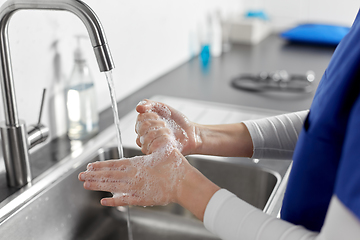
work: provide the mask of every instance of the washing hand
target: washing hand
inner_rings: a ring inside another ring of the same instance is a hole
[[[88,164],[87,171],[79,174],[79,180],[84,181],[84,188],[90,190],[113,192],[113,198],[105,198],[101,200],[101,204],[107,206],[138,205],[144,206],[161,205],[165,205],[171,202],[177,202],[179,194],[181,194],[182,184],[186,174],[192,168],[184,157],[174,148],[167,148],[149,155],[143,156],[139,156],[128,159],[112,160]]]
[[[84,188],[90,190],[106,191],[113,193],[113,197],[102,199],[100,204],[108,206],[135,205],[149,206],[150,205],[165,205],[171,202],[179,202],[178,199],[182,192],[182,184],[187,172],[195,172],[201,174],[190,165],[181,153],[181,150],[191,149],[196,143],[195,134],[196,128],[185,116],[173,109],[163,104],[150,101],[144,101],[137,106],[137,111],[140,112],[136,125],[136,130],[139,134],[137,141],[146,155],[127,159],[114,160],[92,163],[88,165],[87,171],[79,174],[79,180],[84,181]]]
[[[143,206],[164,205],[173,202],[177,203],[189,210],[197,217],[202,220],[207,203],[214,193],[219,190],[218,186],[210,181],[195,168],[189,164],[183,155],[204,151],[201,133],[210,138],[210,144],[208,148],[215,151],[219,148],[228,152],[226,148],[218,144],[219,137],[223,137],[234,132],[234,127],[230,126],[229,130],[222,131],[190,122],[184,115],[167,105],[149,100],[144,100],[136,108],[139,114],[136,124],[136,130],[138,134],[137,143],[147,155],[126,159],[104,161],[89,164],[87,171],[79,174],[79,180],[84,181],[84,188],[89,190],[104,191],[113,193],[113,197],[101,199],[101,205],[108,206],[139,205]]]
[[[191,166],[181,153],[175,148],[167,147],[161,151],[157,151],[151,154],[128,159],[112,160],[88,164],[87,171],[79,174],[78,179],[84,182],[84,188],[89,190],[100,191],[104,191],[113,193],[113,197],[109,198],[103,198],[100,203],[105,206],[113,206],[136,205],[144,206],[165,205],[172,202],[177,203],[189,210],[202,221],[206,206],[212,195],[220,188],[209,180],[195,168]]]
[[[164,146],[169,145],[169,144],[179,149],[184,156],[193,153],[200,146],[202,142],[198,125],[188,120],[188,118],[178,111],[165,104],[148,100],[144,100],[137,105],[136,109],[139,114],[137,120],[135,130],[138,135],[136,142],[144,154],[149,154]]]

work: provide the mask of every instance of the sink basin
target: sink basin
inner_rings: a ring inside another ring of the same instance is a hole
[[[252,205],[260,209],[264,209],[272,193],[277,185],[280,181],[280,175],[275,172],[258,166],[251,161],[240,158],[232,158],[232,162],[229,158],[191,155],[186,157],[190,164],[195,167],[209,179],[220,187],[225,188]],[[165,207],[159,207],[156,209],[163,211],[169,211],[175,214],[185,215],[189,215],[186,210],[175,204],[170,204]],[[106,159],[116,159],[118,156],[116,148],[106,150]],[[126,149],[124,152],[126,156],[133,156],[140,155],[141,151],[130,149]]]
[[[121,207],[117,208],[104,207],[99,204],[99,200],[110,193],[89,191],[83,189],[82,182],[78,181],[77,176],[79,172],[85,170],[88,162],[99,161],[118,158],[117,147],[100,148],[87,162],[74,169],[33,199],[26,205],[0,224],[0,235],[5,239],[108,239],[127,239],[126,208]],[[281,177],[279,173],[260,166],[249,159],[236,158],[220,158],[197,156],[187,156],[188,161],[216,184],[231,191],[241,198],[258,208],[264,209],[280,183]],[[163,207],[130,207],[134,239],[218,239],[204,228],[203,224],[199,221],[188,211],[176,204],[170,204]],[[140,154],[139,150],[125,149],[124,154],[129,157]]]
[[[71,155],[60,161],[35,179],[32,184],[21,189],[0,203],[0,239],[35,240],[48,239],[72,239],[97,240],[128,239],[127,225],[126,221],[127,209],[123,207],[104,207],[100,205],[100,199],[110,195],[110,193],[84,190],[83,183],[77,180],[78,172],[84,171],[89,162],[99,161],[118,158],[114,127],[110,127],[74,151]],[[276,160],[262,160],[242,158],[231,158],[195,155],[187,156],[189,162],[211,180],[223,188],[227,189],[254,206],[272,215],[276,216],[280,210],[282,198],[292,161]],[[219,239],[204,228],[203,223],[198,220],[187,210],[176,204],[170,204],[162,207],[130,207],[132,229],[134,240],[190,239]],[[131,146],[125,146],[124,152],[126,157],[130,157],[141,154],[138,148]],[[122,126],[127,127],[126,122],[133,124],[133,120],[125,117],[122,121]]]

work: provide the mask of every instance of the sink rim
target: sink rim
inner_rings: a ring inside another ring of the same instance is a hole
[[[67,156],[51,167],[36,178],[30,183],[21,188],[13,194],[8,197],[0,203],[0,225],[18,211],[38,195],[40,194],[53,184],[65,178],[80,166],[88,161],[98,154],[98,151],[110,141],[110,140],[115,138],[116,134],[114,130],[115,125],[111,125],[92,139],[83,145],[79,142],[80,144],[74,147],[74,149],[71,154]]]

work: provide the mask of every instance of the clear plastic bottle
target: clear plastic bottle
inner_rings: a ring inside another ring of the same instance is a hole
[[[62,57],[60,53],[59,46],[62,43],[58,40],[53,42],[52,47],[54,51],[53,64],[53,76],[48,96],[49,96],[48,104],[49,124],[50,133],[52,139],[59,137],[67,132],[67,120],[66,99],[66,95],[65,78],[63,74],[62,63]]]
[[[98,125],[99,118],[98,117],[96,95],[94,86],[94,82],[81,47],[81,41],[82,37],[78,37],[78,46],[74,53],[74,67],[68,83],[66,96],[67,100],[68,126],[68,135],[71,140],[83,140],[89,138],[97,133],[99,128]]]
[[[211,54],[213,57],[217,57],[221,56],[222,52],[222,36],[223,38],[222,29],[220,15],[221,14],[217,11],[216,11],[212,13],[210,18],[211,26],[211,46],[210,51],[211,49]]]

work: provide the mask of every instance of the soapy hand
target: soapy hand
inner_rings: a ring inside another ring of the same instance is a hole
[[[139,205],[143,206],[164,205],[173,202],[178,203],[189,210],[197,217],[202,220],[207,203],[213,194],[220,188],[210,181],[195,168],[188,163],[183,154],[194,153],[202,143],[199,129],[200,125],[190,122],[184,115],[167,105],[149,100],[144,100],[135,109],[140,113],[136,125],[136,131],[138,135],[137,143],[142,149],[143,153],[148,154],[127,159],[113,160],[92,163],[88,165],[87,171],[79,174],[78,179],[84,182],[84,188],[90,190],[112,192],[114,197],[101,199],[101,205],[108,206]]]
[[[138,145],[142,147],[142,152],[149,155],[139,156],[128,159],[112,160],[108,161],[91,163],[87,166],[87,171],[79,174],[79,180],[84,181],[84,188],[90,190],[105,191],[113,193],[113,198],[105,198],[101,200],[101,205],[111,206],[134,205],[148,206],[157,205],[165,205],[171,202],[178,202],[178,198],[181,193],[182,183],[187,173],[195,170],[187,161],[182,154],[181,151],[189,152],[192,147],[194,147],[199,140],[196,136],[196,126],[189,121],[185,116],[175,110],[164,104],[147,100],[140,103],[137,107],[139,114],[136,125],[136,131],[139,135],[137,141]]]
[[[86,172],[79,173],[79,180],[84,182],[84,188],[90,190],[113,192],[113,198],[105,198],[101,200],[101,204],[105,206],[139,205],[144,206],[161,205],[165,205],[171,202],[177,202],[179,194],[181,194],[182,182],[187,172],[191,171],[192,167],[177,149],[171,148],[167,148],[145,156],[139,156],[128,159],[112,160],[101,162],[97,162],[89,164]]]
[[[196,148],[200,146],[202,142],[197,124],[194,123],[188,120],[188,118],[178,111],[165,104],[149,100],[145,100],[140,102],[136,108],[136,110],[139,114],[137,120],[135,130],[138,135],[136,142],[144,154],[149,154],[164,146],[169,145],[179,149],[183,155],[191,154]]]

